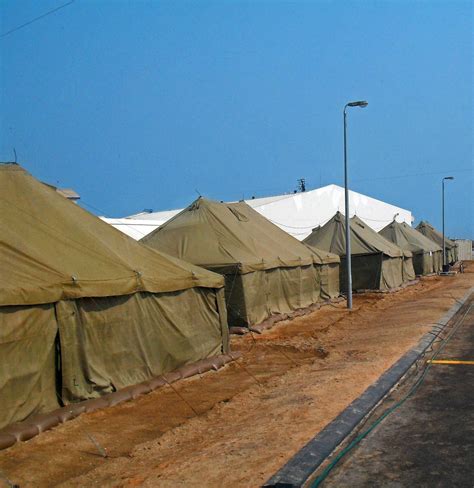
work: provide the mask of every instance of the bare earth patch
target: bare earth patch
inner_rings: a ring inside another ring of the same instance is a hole
[[[242,358],[217,372],[211,372],[162,388],[128,403],[82,416],[26,442],[0,452],[0,487],[4,476],[23,487],[60,486],[156,486],[165,487],[188,486],[213,487],[230,486],[259,487],[299,449],[406,352],[474,284],[474,266],[471,262],[466,272],[452,277],[429,277],[412,286],[393,294],[355,295],[353,312],[348,312],[342,304],[326,306],[310,315],[283,322],[260,335],[255,334],[232,338],[232,349],[244,352]],[[109,457],[101,457],[104,448]]]

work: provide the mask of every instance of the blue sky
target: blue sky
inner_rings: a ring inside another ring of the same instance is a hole
[[[158,210],[184,206],[197,197],[197,192],[214,199],[237,199],[293,191],[297,178],[305,177],[309,188],[331,183],[341,184],[343,175],[342,130],[342,108],[348,100],[368,99],[367,109],[352,109],[349,115],[349,151],[351,188],[411,210],[417,218],[441,226],[441,177],[448,174],[456,177],[447,187],[447,231],[450,236],[474,238],[473,129],[473,11],[471,1],[376,1],[248,2],[226,1],[100,1],[76,0],[72,4],[1,39],[0,160],[12,160],[15,147],[19,160],[34,176],[54,184],[76,189],[92,212],[121,217],[147,208]],[[67,2],[59,0],[0,0],[2,33]]]

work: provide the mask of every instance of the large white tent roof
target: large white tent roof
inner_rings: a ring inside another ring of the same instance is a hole
[[[301,241],[310,234],[312,229],[327,222],[338,211],[344,213],[344,188],[336,185],[330,185],[304,192],[286,194],[268,197],[244,200],[257,211],[272,222]],[[350,216],[356,215],[377,232],[394,220],[406,223],[411,226],[414,219],[410,211],[350,190],[349,194]],[[123,219],[103,219],[132,237],[139,239],[164,223],[182,210],[180,209],[160,212],[144,213],[137,214]]]
[[[100,217],[103,221],[108,223],[125,234],[136,240],[139,240],[150,233],[165,222],[164,220],[155,220],[149,219],[145,220],[141,219],[125,218],[112,218]]]
[[[344,188],[336,185],[329,185],[318,189],[286,195],[283,199],[280,195],[273,198],[252,199],[245,201],[256,210],[271,221],[301,241],[310,234],[313,228],[325,224],[338,210],[343,214],[345,210],[344,197]],[[350,217],[356,215],[377,232],[395,219],[399,222],[405,222],[411,226],[414,219],[410,211],[354,191],[349,191],[349,199]]]

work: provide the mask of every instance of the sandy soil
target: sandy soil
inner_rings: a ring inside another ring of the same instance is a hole
[[[82,416],[26,442],[0,452],[0,486],[9,484],[5,479],[24,487],[61,486],[145,486],[152,487],[201,486],[212,487],[232,486],[259,487],[298,450],[410,348],[474,283],[474,263],[465,274],[452,277],[429,277],[412,286],[393,294],[355,295],[353,312],[346,311],[343,304],[326,306],[310,315],[283,322],[260,335],[255,334],[232,338],[232,348],[244,352],[242,358],[217,372],[211,372],[162,388],[131,402]],[[106,449],[106,459],[100,454]]]

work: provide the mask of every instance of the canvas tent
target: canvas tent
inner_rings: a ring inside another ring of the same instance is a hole
[[[34,414],[54,409],[60,402],[65,404],[99,396],[202,359],[228,351],[228,334],[222,277],[147,248],[119,232],[37,180],[16,164],[0,164],[0,427]]]
[[[246,199],[245,202],[259,213],[283,230],[301,241],[311,233],[312,229],[327,222],[338,211],[344,209],[345,192],[343,187],[333,184],[302,192],[290,193],[267,197]],[[357,192],[349,190],[349,198],[351,215],[356,214],[373,229],[378,232],[395,218],[400,222],[407,222],[410,226],[414,220],[411,211]],[[130,235],[134,235],[135,220],[149,221],[149,227],[140,226],[140,232],[148,232],[149,228],[153,226],[157,227],[183,210],[181,209],[154,212],[142,212],[119,220],[105,219],[112,225]]]
[[[404,250],[412,251],[413,255],[413,266],[417,275],[425,275],[438,272],[442,269],[442,248],[429,239],[417,230],[409,226],[405,223],[400,223],[393,221],[378,233]]]
[[[429,222],[425,221],[421,221],[416,228],[420,232],[435,243],[442,248],[443,244],[443,239],[442,234],[433,227]],[[455,263],[458,259],[457,254],[457,248],[455,243],[451,240],[445,237],[446,261],[451,264]]]
[[[354,290],[386,290],[400,286],[403,282],[413,280],[415,276],[412,260],[412,252],[404,251],[374,231],[356,216],[350,218],[352,269],[352,284]],[[341,257],[341,290],[347,289],[345,258],[345,217],[338,211],[324,226],[316,228],[303,242],[312,247],[316,247],[336,254]]]
[[[337,296],[339,292],[338,273],[339,257],[319,250],[312,251],[295,239],[271,223],[243,202],[228,204],[199,198],[184,210],[140,241],[149,246],[224,275],[226,282],[226,300],[229,318],[229,325],[246,326],[258,324],[273,314],[287,313],[299,308],[304,308],[322,299]]]

